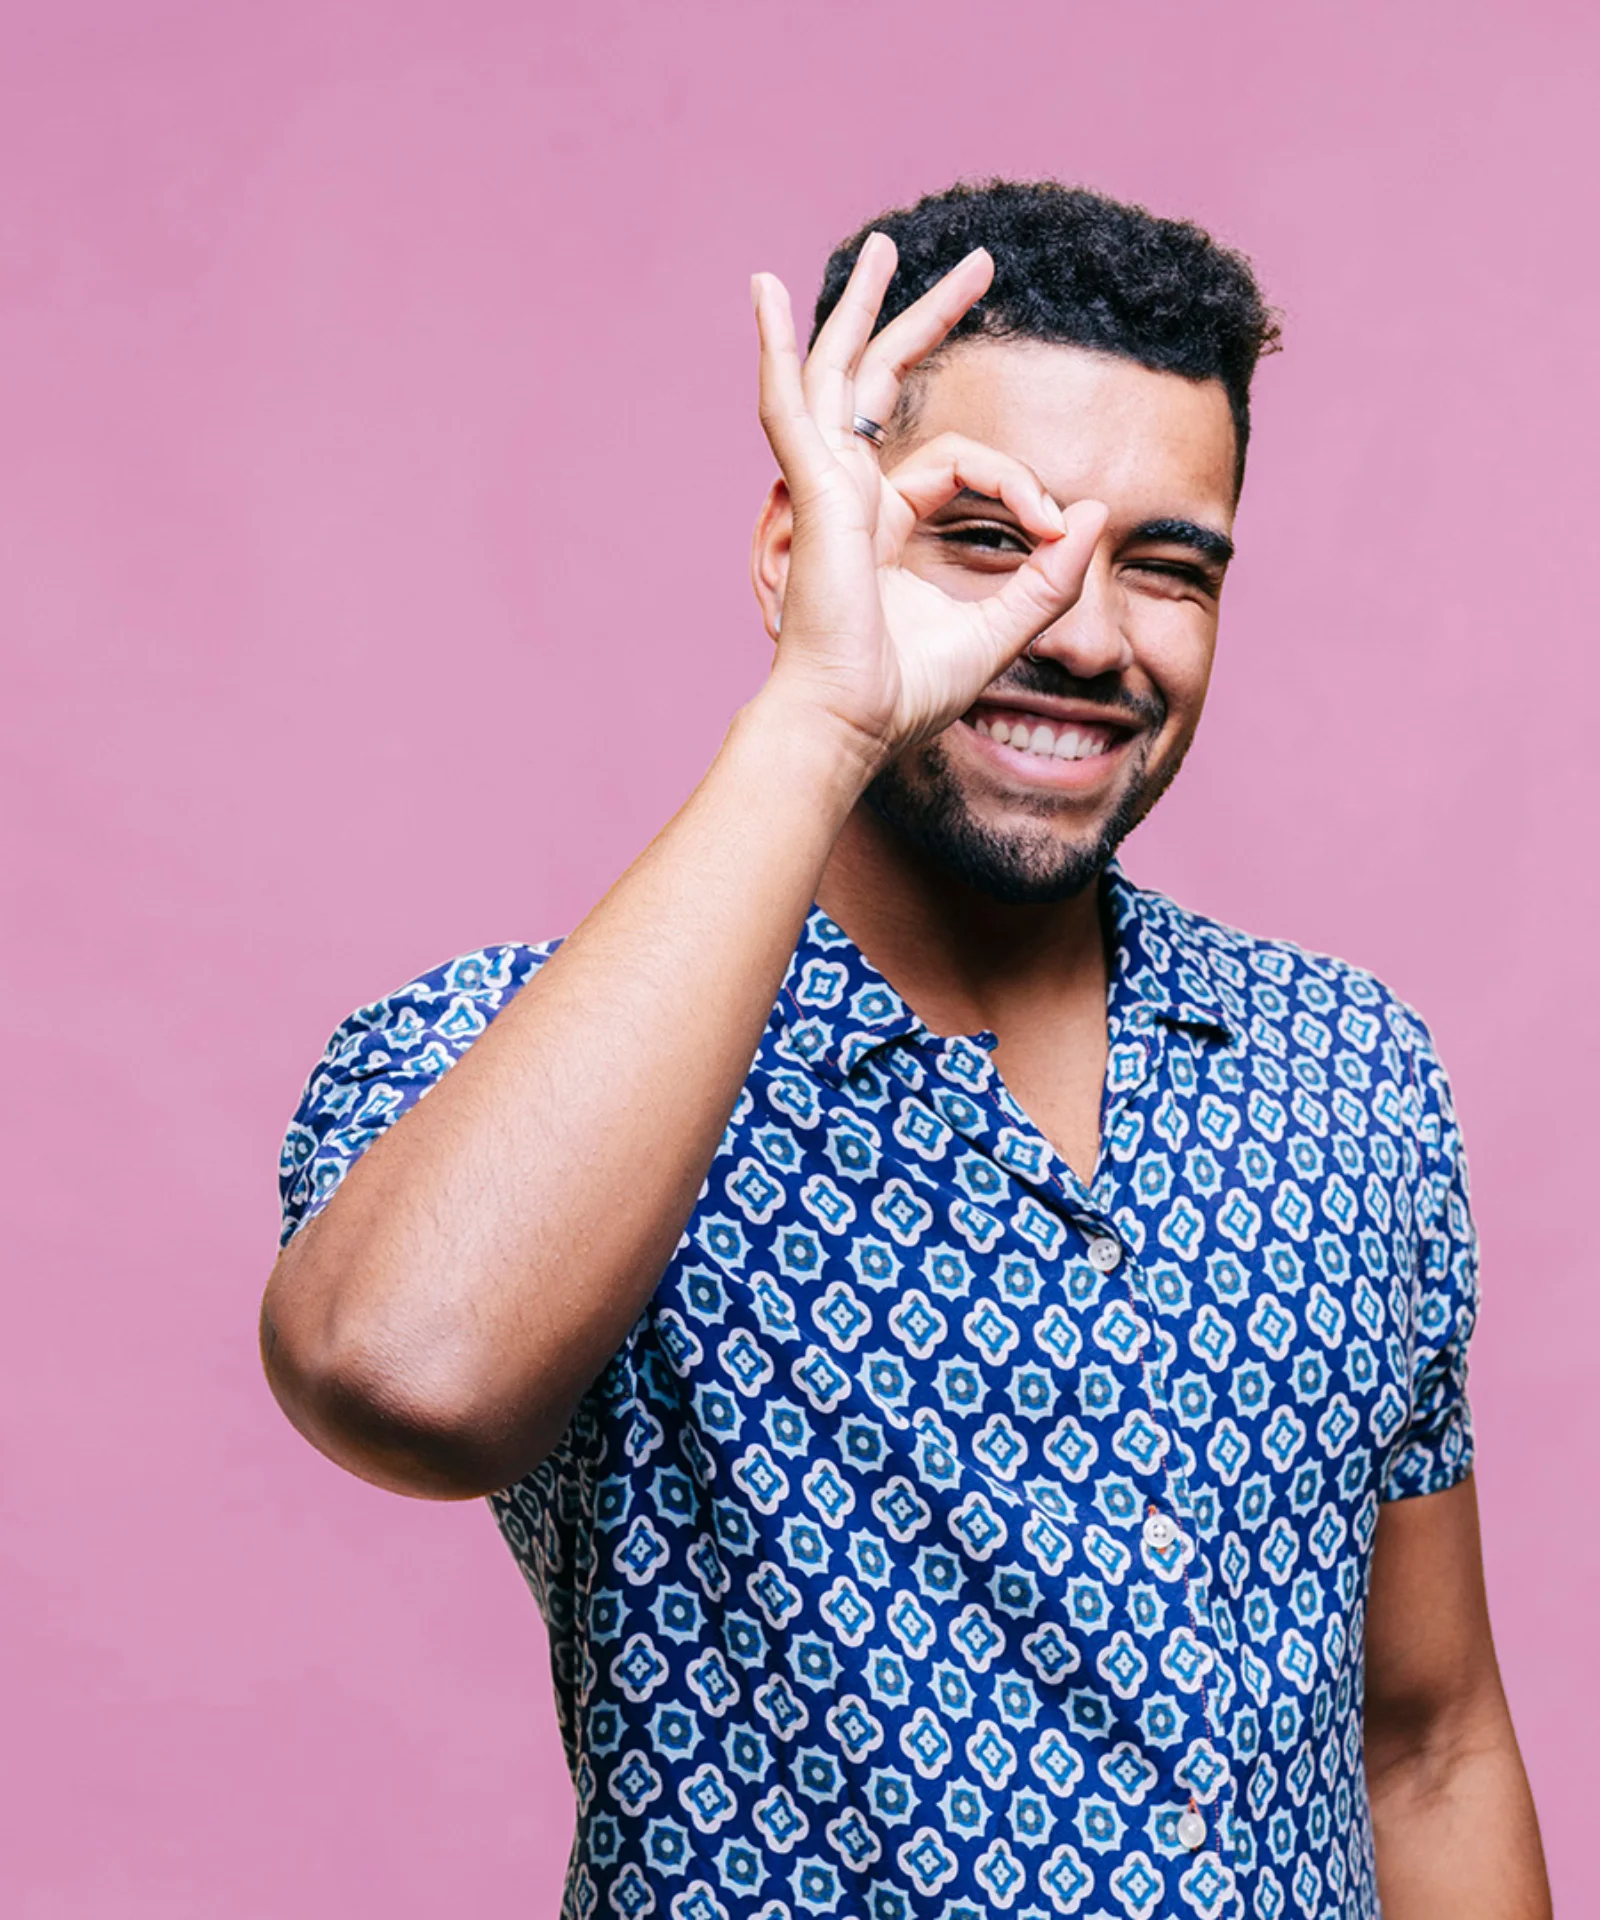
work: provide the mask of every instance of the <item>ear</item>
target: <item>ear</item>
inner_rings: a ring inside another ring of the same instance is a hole
[[[793,536],[793,510],[785,481],[780,477],[773,484],[762,506],[753,534],[751,557],[751,580],[769,637],[776,639],[779,631]]]

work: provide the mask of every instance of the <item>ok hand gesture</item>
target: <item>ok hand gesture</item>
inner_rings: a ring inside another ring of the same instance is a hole
[[[844,292],[802,367],[788,295],[777,278],[762,273],[751,283],[760,339],[760,415],[793,504],[794,530],[773,683],[845,726],[877,763],[949,726],[1039,633],[1075,603],[1107,513],[1097,501],[1078,501],[1063,513],[1028,466],[989,447],[949,434],[925,442],[886,474],[876,445],[854,423],[892,421],[906,375],[932,352],[990,284],[994,263],[981,248],[966,258],[875,337],[871,332],[898,258],[892,240],[876,232],[864,244]],[[965,488],[1004,501],[1036,544],[1026,561],[983,600],[957,600],[902,567],[902,555],[915,525]]]

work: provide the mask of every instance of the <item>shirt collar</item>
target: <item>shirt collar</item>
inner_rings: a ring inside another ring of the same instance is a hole
[[[1243,998],[1219,976],[1201,929],[1206,925],[1164,896],[1132,885],[1114,859],[1104,875],[1103,895],[1110,931],[1112,970],[1109,996],[1113,1013],[1147,1009],[1150,1016],[1172,1025],[1209,1029],[1225,1039],[1238,1039],[1244,1030]]]
[[[807,919],[779,994],[775,1015],[784,1032],[782,1050],[838,1085],[870,1054],[896,1040],[932,1037],[929,1029],[836,923],[815,906]],[[1102,896],[1111,936],[1112,962],[1109,997],[1112,1020],[1140,1015],[1175,1025],[1209,1029],[1224,1038],[1235,1038],[1242,1028],[1236,994],[1218,982],[1193,918],[1164,897],[1135,887],[1112,860],[1102,878]],[[998,1043],[992,1031],[944,1037],[947,1043],[990,1051]]]
[[[776,1014],[783,1031],[782,1050],[838,1085],[872,1052],[899,1038],[921,1038],[930,1031],[846,934],[817,906],[808,917],[779,993]]]

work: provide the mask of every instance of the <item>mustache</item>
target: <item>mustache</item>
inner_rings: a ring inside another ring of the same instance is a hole
[[[1087,702],[1127,718],[1129,725],[1158,731],[1167,718],[1168,708],[1165,699],[1154,689],[1144,693],[1126,686],[1116,672],[1087,678],[1072,675],[1057,662],[1023,654],[991,685],[990,694],[1027,693],[1049,698]]]

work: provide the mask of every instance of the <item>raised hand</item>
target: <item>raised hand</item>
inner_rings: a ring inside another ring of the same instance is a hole
[[[1063,513],[1028,466],[992,448],[948,434],[926,442],[886,474],[873,443],[853,428],[858,415],[883,424],[892,420],[906,375],[932,352],[990,284],[994,263],[982,249],[971,254],[874,338],[871,332],[898,258],[892,240],[876,233],[865,242],[848,283],[802,367],[788,294],[776,277],[760,274],[751,282],[760,339],[760,414],[793,504],[794,531],[772,687],[841,723],[879,760],[944,729],[1040,633],[1075,602],[1107,513],[1098,502],[1077,501]],[[901,566],[913,527],[964,488],[1003,500],[1036,543],[1028,559],[985,599],[958,601]]]

